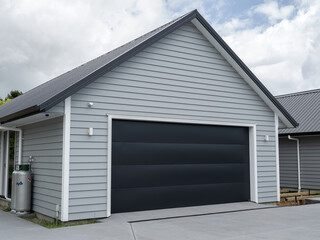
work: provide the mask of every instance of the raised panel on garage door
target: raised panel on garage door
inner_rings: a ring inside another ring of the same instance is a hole
[[[250,197],[248,128],[242,127],[237,127],[155,122],[120,120],[113,120],[112,127],[112,200],[111,213],[191,206],[233,202],[248,201]]]

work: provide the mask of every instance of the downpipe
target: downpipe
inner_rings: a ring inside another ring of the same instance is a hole
[[[298,173],[298,191],[300,194],[301,190],[301,179],[300,174],[301,176],[300,169],[300,142],[298,138],[294,138],[289,135],[288,134],[288,139],[291,140],[296,141],[297,143],[297,157]]]

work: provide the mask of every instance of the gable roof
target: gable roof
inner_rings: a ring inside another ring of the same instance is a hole
[[[299,126],[296,128],[288,128],[279,130],[279,134],[287,134],[316,133],[320,133],[320,89],[306,91],[294,93],[284,95],[276,96],[276,98],[287,110],[299,123]]]
[[[53,79],[33,89],[5,104],[0,109],[0,124],[37,113],[46,111],[93,81],[152,44],[186,23],[192,21],[200,24],[219,45],[226,54],[231,57],[233,61],[237,64],[258,90],[258,95],[263,98],[267,105],[274,110],[288,127],[296,127],[298,124],[250,70],[215,31],[205,19],[201,16],[196,9],[134,40],[80,66]]]

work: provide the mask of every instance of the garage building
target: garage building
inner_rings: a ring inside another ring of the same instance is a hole
[[[54,218],[57,204],[59,208],[59,218],[63,221],[107,217],[113,213],[244,201],[263,202],[274,202],[279,200],[279,188],[278,129],[298,126],[295,121],[198,12],[195,10],[124,45],[39,86],[0,107],[2,163],[6,161],[7,135],[11,132],[16,132],[17,139],[16,150],[16,161],[27,162],[31,156],[34,179],[32,210]],[[0,194],[9,200],[6,175],[7,168],[0,170]]]

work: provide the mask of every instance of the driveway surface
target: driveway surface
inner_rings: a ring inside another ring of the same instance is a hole
[[[22,219],[10,213],[0,211],[0,239],[7,239],[14,240],[18,239],[31,240],[43,239],[48,240],[66,239],[70,240],[95,239],[112,239],[141,240],[164,239],[168,240],[191,239],[202,240],[211,239],[232,239],[236,240],[265,239],[320,239],[320,204],[314,204],[302,206],[288,207],[275,207],[250,203],[233,203],[231,204],[224,204],[207,206],[140,212],[116,214],[107,219],[103,219],[101,223],[86,225],[53,229],[47,229]]]

